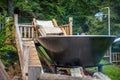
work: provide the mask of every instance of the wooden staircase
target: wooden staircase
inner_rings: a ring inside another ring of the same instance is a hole
[[[27,33],[27,29],[30,30],[31,30],[30,28],[34,27],[32,26],[27,26],[25,27],[24,25],[24,30],[25,32],[23,33],[21,29],[20,31],[21,27],[22,26],[17,24],[18,20],[17,19],[17,15],[15,15],[15,25],[16,31],[15,35],[16,33],[16,37],[15,40],[16,38],[16,43],[18,51],[19,58],[21,67],[22,75],[23,80],[39,80],[40,76],[40,75],[43,71],[42,72],[42,67],[41,63],[37,54],[37,51],[35,47],[34,41],[32,36],[34,36],[29,34],[31,33]],[[24,34],[22,36],[22,33]],[[23,36],[24,35],[24,38]],[[30,38],[27,38],[28,37]]]

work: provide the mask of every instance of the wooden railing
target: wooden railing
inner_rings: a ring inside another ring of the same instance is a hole
[[[112,53],[112,62],[115,63],[120,63],[120,52],[116,52]]]
[[[70,28],[68,24],[60,26],[60,28],[66,35],[70,35]]]
[[[120,52],[112,52],[110,57],[109,52],[108,50],[104,56],[104,58],[110,59],[111,56],[111,59],[112,63],[116,63],[116,64],[120,63]]]
[[[23,80],[28,80],[28,74],[27,76],[28,72],[28,63],[29,57],[28,59],[29,55],[29,45],[23,44],[22,40],[23,34],[22,36],[23,31],[25,32],[24,35],[24,37],[27,37],[26,34],[27,36],[27,31],[25,26],[24,28],[23,26],[24,30],[22,30],[21,26],[22,26],[24,25],[19,25],[17,24],[18,20],[17,19],[17,15],[15,15],[15,27],[16,31],[15,29],[16,34],[15,32],[16,39],[15,37],[17,46],[19,58],[21,67]],[[28,32],[29,33],[28,37],[30,38],[33,38],[33,36],[30,37],[30,32]],[[32,28],[30,27],[28,27],[28,30],[29,31],[31,30],[29,28]]]
[[[21,35],[22,40],[34,40],[35,35],[34,34],[34,25],[27,25],[21,24],[23,25],[19,24],[20,35]]]
[[[69,24],[59,26],[63,32],[67,35],[72,35],[72,23],[73,21],[71,16],[69,19]]]

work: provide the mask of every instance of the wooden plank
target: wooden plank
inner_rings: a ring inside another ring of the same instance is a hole
[[[26,27],[24,25],[24,37],[25,39],[27,34],[26,33]]]
[[[55,19],[52,19],[52,20],[54,27],[58,27],[58,25]]]
[[[31,32],[29,27],[28,29],[28,38],[32,37],[31,36]]]
[[[54,74],[46,73],[42,73],[44,74],[40,74],[40,79],[38,80],[97,80],[95,79],[94,79],[89,76],[83,77],[84,78],[77,77],[73,77],[65,75]]]
[[[20,27],[20,33],[21,37],[23,37],[22,32],[23,34],[22,30],[22,27]]]
[[[18,24],[18,15],[16,14],[14,14],[14,23],[16,27],[16,24]]]
[[[25,74],[28,74],[28,70],[29,58],[29,45],[24,45],[25,47],[25,53],[23,54],[25,54],[24,58],[23,62],[24,60],[23,64],[24,62],[24,67],[23,74],[24,80],[28,80],[28,76]]]
[[[70,27],[68,26],[66,26],[67,30],[67,32],[70,36],[71,33],[70,32]]]
[[[39,59],[36,48],[33,41],[23,41],[23,44],[30,45],[29,49],[30,47],[29,52],[30,52],[29,55],[29,66],[34,66],[35,65],[36,66],[37,65],[42,67],[41,62],[40,63]]]
[[[73,18],[71,16],[69,19],[69,23],[70,31],[70,35],[72,35],[72,26]]]
[[[64,28],[62,27],[60,27],[60,28],[64,34],[64,35],[68,35],[67,34]]]
[[[17,34],[15,34],[16,38],[15,37],[16,43],[16,44],[18,52],[19,59],[21,67],[21,71],[23,67],[22,64],[23,66],[22,61],[23,59],[20,47],[20,43],[19,45]]]
[[[24,40],[29,41],[33,41],[33,39],[31,38],[22,38],[23,41],[26,41]]]
[[[32,39],[34,39],[34,28],[32,26]]]
[[[25,75],[25,73],[24,73],[24,77],[28,77],[28,80],[38,80],[39,77],[41,72],[43,72],[42,66],[38,56],[37,53],[36,48],[33,41],[23,41],[23,44],[27,45],[31,45],[29,47],[29,55],[27,64],[26,62],[25,65],[28,64],[28,75]],[[26,48],[25,49],[24,47],[25,51],[27,51]],[[28,55],[24,55],[24,56],[28,56]],[[26,54],[26,53],[27,52],[23,53]],[[27,59],[26,57],[24,58]],[[25,70],[24,69],[24,71],[25,71]],[[27,72],[26,71],[26,73],[27,73]]]
[[[42,27],[39,29],[38,30],[41,35],[42,36],[46,36],[46,34],[43,28]],[[39,37],[35,38],[38,39],[38,38]]]
[[[18,26],[22,27],[26,26],[27,27],[33,27],[35,25],[28,25],[22,24],[18,24]]]

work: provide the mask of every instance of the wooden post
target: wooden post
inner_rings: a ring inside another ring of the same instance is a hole
[[[52,19],[52,20],[54,27],[58,27],[57,23],[55,19]]]
[[[16,14],[14,14],[14,23],[15,25],[18,24],[18,15]]]
[[[22,27],[18,27],[20,28],[20,34],[22,38],[23,36],[22,32],[23,33],[22,31]]]
[[[37,40],[39,35],[38,34],[38,29],[39,29],[36,25],[36,20],[37,19],[33,18],[33,23],[36,30],[36,40]]]
[[[32,40],[34,40],[34,28],[32,26]]]
[[[24,26],[24,38],[28,37],[27,36],[27,30],[26,32],[27,29],[26,28],[28,27]]]
[[[23,48],[22,41],[19,28],[18,23],[18,15],[16,13],[14,16],[14,24],[16,28],[16,32],[18,39],[18,41],[20,45],[21,53],[23,53]]]
[[[72,35],[72,26],[73,18],[71,17],[69,17],[69,23],[70,31],[70,35]]]
[[[30,32],[31,27],[28,27],[28,38],[31,38],[31,30]]]

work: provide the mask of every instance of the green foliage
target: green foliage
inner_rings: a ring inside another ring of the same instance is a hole
[[[9,17],[8,19],[7,17],[3,15],[3,16],[0,17],[0,22],[1,20],[2,24],[5,24],[1,27],[3,27],[0,31],[0,58],[3,62],[5,65],[12,63],[13,63],[12,59],[13,60],[17,58],[17,56],[16,57],[13,55],[17,55],[15,53],[17,52],[16,49],[16,47],[12,45],[8,44],[9,43],[13,41],[14,40],[13,33],[14,31],[13,18]],[[9,51],[9,55],[5,53],[8,53]],[[9,56],[10,55],[12,56]]]
[[[45,50],[42,46],[39,46],[39,48],[42,52],[45,57],[51,62],[53,62],[51,58],[49,56]]]
[[[94,35],[108,35],[108,29],[107,22],[108,21],[104,20],[101,22],[96,18],[90,17],[89,15],[88,20],[86,20],[86,24],[88,25],[89,29],[89,31],[87,31],[87,34]]]
[[[42,19],[46,20],[54,18],[57,20],[59,25],[68,23],[68,19],[69,17],[73,17],[73,32],[74,34],[79,33],[85,32],[87,34],[92,34],[96,35],[97,34],[104,35],[108,34],[107,19],[107,17],[103,19],[103,22],[99,22],[98,20],[94,18],[94,14],[99,11],[102,9],[103,12],[106,14],[107,14],[107,9],[103,9],[102,8],[106,7],[110,7],[111,13],[111,34],[113,35],[117,35],[119,33],[120,25],[119,21],[120,22],[119,18],[120,13],[119,9],[120,7],[119,0],[113,1],[108,0],[104,1],[96,0],[40,0],[11,0],[15,3],[13,8],[19,12],[17,12],[21,18],[19,18],[21,22],[25,22],[27,21],[31,22],[33,17],[37,18],[38,19]],[[2,5],[7,3],[7,0],[3,0],[5,1],[0,1],[1,6],[0,7],[2,10],[2,12],[7,11],[7,5]],[[20,19],[23,18],[25,19]],[[29,17],[31,18],[28,18]]]

